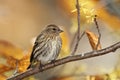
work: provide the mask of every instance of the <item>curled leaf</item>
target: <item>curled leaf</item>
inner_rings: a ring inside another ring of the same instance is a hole
[[[101,48],[101,44],[99,43],[98,42],[98,36],[92,32],[88,30],[85,31],[89,40],[89,42],[93,50],[100,50]],[[98,47],[97,45],[98,44]]]

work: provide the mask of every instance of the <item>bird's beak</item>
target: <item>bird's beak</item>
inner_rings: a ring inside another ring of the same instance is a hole
[[[60,33],[65,31],[63,31],[63,30],[59,30]]]

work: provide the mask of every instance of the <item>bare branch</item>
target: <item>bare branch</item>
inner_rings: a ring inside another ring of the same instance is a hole
[[[71,51],[73,47],[74,42],[75,43],[77,35],[77,32],[74,33],[70,46]]]
[[[116,51],[119,47],[120,49],[120,42],[117,43],[112,45],[106,48],[100,50],[88,52],[83,54],[85,55],[83,57],[81,53],[79,54],[81,55],[76,55],[63,58],[55,61],[55,63],[49,63],[43,66],[41,71],[38,67],[37,67],[33,69],[30,69],[25,72],[19,74],[11,77],[6,80],[20,80],[31,75],[36,74],[40,72],[44,71],[51,68],[64,64],[69,62],[81,60],[94,57],[99,56],[101,56],[109,53],[112,52]]]
[[[70,54],[73,55],[74,55],[76,51],[80,41],[85,34],[85,30],[81,35],[77,41],[79,41],[75,43],[77,43],[72,53]],[[76,37],[76,36],[75,35],[75,37]],[[75,41],[75,40],[74,39],[74,41]],[[72,43],[73,43],[73,42],[72,41]],[[71,45],[72,45],[72,44],[71,43]]]
[[[78,28],[77,35],[77,41],[75,42],[75,46],[73,52],[72,51],[71,55],[74,55],[77,49],[80,39],[79,40],[80,36],[80,11],[79,0],[76,0],[76,4],[77,14]]]
[[[79,42],[85,34],[85,31],[84,31],[79,38]]]
[[[96,46],[96,51],[100,43],[101,35],[98,23],[96,17],[97,19],[97,15],[95,15],[94,20],[96,27],[98,31],[98,42]]]

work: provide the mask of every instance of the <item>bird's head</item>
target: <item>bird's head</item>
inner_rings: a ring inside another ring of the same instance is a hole
[[[45,32],[47,32],[49,34],[58,34],[64,31],[62,30],[57,26],[53,24],[49,24],[51,25],[47,25],[46,29],[45,27]]]

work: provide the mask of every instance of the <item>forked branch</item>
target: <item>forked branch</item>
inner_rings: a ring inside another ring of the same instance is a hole
[[[79,0],[76,0],[76,4],[77,14],[78,28],[77,33],[74,35],[77,37],[75,37],[77,41],[75,42],[75,46],[71,54],[72,55],[74,55],[78,47],[80,39],[80,9]]]

